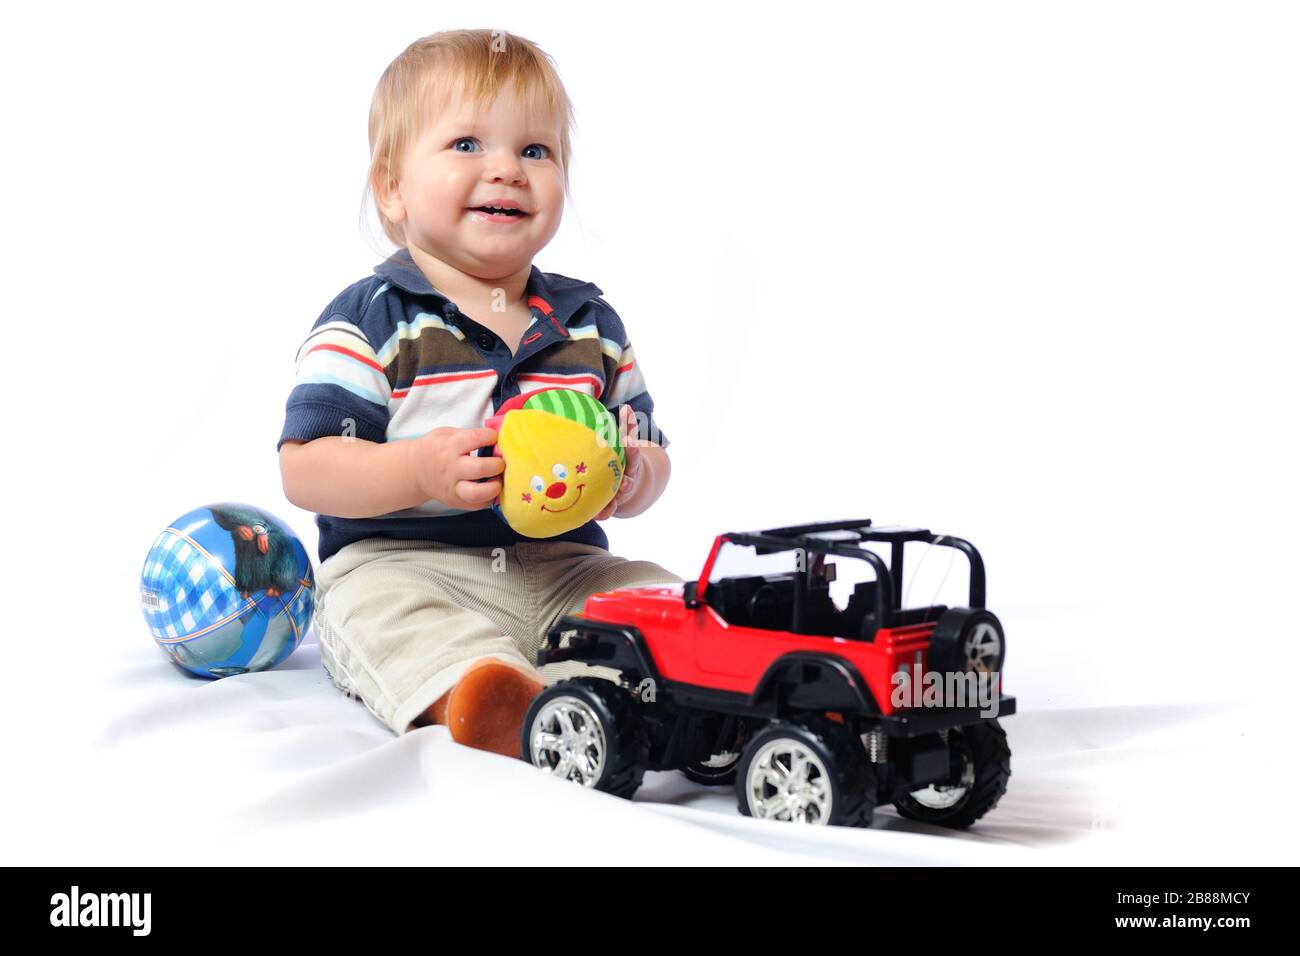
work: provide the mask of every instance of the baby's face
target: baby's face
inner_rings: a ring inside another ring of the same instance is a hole
[[[469,274],[494,277],[525,269],[559,229],[564,201],[563,176],[559,161],[559,129],[540,122],[528,123],[521,106],[510,93],[500,95],[475,121],[470,104],[453,101],[407,151],[399,184],[400,208],[405,217],[407,243]],[[506,201],[517,203],[522,215],[490,217],[474,208]]]

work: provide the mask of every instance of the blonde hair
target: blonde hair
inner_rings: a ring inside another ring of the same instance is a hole
[[[368,122],[370,161],[362,200],[363,210],[372,200],[386,237],[400,248],[406,248],[404,224],[392,224],[379,208],[374,186],[381,176],[400,179],[403,154],[431,122],[436,111],[445,108],[455,95],[470,97],[478,110],[490,104],[500,91],[517,94],[528,116],[556,119],[560,134],[558,163],[561,168],[566,196],[569,190],[570,128],[574,125],[573,108],[551,58],[531,41],[501,30],[456,30],[436,33],[414,41],[385,69],[373,93]]]

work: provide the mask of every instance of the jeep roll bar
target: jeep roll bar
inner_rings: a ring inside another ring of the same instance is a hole
[[[813,553],[842,556],[866,561],[873,569],[877,578],[873,624],[868,639],[880,628],[890,626],[895,612],[902,610],[903,557],[905,542],[916,541],[956,549],[966,555],[970,565],[969,608],[984,608],[986,598],[986,582],[983,561],[977,549],[967,540],[948,535],[936,535],[926,529],[897,526],[872,527],[870,518],[782,527],[755,532],[730,532],[717,536],[698,581],[686,583],[683,596],[687,607],[695,607],[704,599],[710,574],[718,552],[724,541],[753,546],[759,555],[798,549]],[[811,562],[796,576],[793,597],[792,633],[802,633]],[[853,545],[876,541],[891,544],[889,565],[874,551]]]

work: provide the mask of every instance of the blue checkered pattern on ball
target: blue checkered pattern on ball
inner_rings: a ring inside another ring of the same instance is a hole
[[[157,538],[145,562],[143,599],[146,621],[155,639],[163,641],[175,641],[236,614],[245,603],[217,563],[173,531],[164,530]]]

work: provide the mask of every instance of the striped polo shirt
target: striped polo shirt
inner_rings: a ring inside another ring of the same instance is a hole
[[[416,438],[437,427],[478,428],[510,397],[557,385],[588,393],[616,414],[620,405],[629,404],[643,424],[641,435],[667,448],[668,441],[653,418],[653,402],[623,323],[596,285],[531,268],[525,295],[533,316],[514,353],[497,334],[461,312],[455,303],[434,288],[404,248],[376,267],[373,274],[347,287],[323,310],[298,352],[296,373],[277,450],[288,439],[307,441],[333,435],[383,442]],[[369,537],[434,540],[463,546],[496,546],[531,540],[516,533],[489,508],[465,511],[431,500],[415,507],[362,520],[317,515],[321,562],[351,542]],[[555,538],[608,548],[608,539],[596,520]]]

